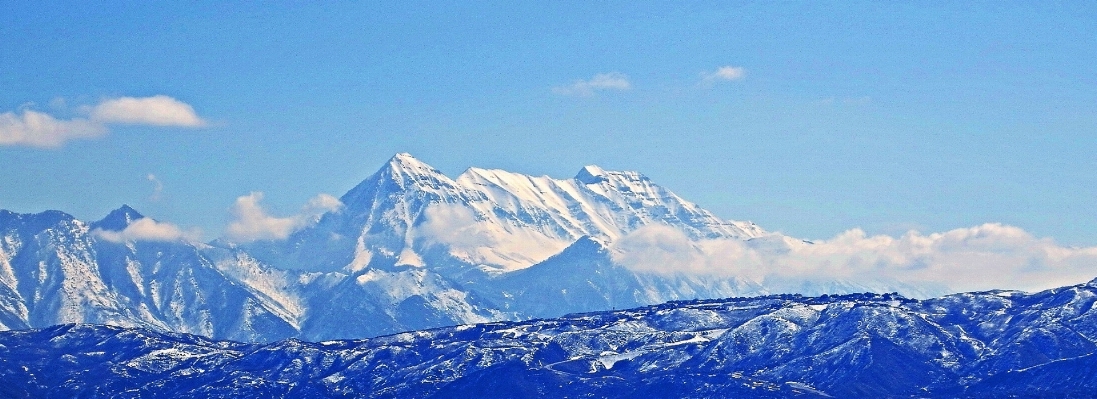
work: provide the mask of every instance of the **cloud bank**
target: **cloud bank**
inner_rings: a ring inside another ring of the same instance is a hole
[[[176,241],[180,240],[197,241],[201,234],[198,230],[193,230],[185,231],[173,224],[164,222],[158,222],[150,218],[145,217],[134,221],[122,231],[110,231],[98,229],[94,230],[93,234],[103,240],[120,243],[142,241]]]
[[[79,108],[88,117],[67,119],[58,119],[48,114],[31,110],[23,110],[19,113],[11,112],[0,114],[0,146],[25,146],[43,148],[56,148],[71,140],[96,138],[106,135],[109,131],[109,126],[115,124],[193,128],[206,126],[206,122],[195,113],[193,107],[168,96],[159,95],[145,98],[125,97],[104,100],[97,105]]]
[[[869,235],[860,229],[851,229],[828,239],[808,243],[779,233],[750,240],[728,239],[693,240],[679,229],[659,224],[642,227],[608,243],[614,263],[638,272],[709,277],[741,277],[777,288],[803,283],[857,289],[905,289],[928,294],[995,289],[1038,290],[1086,282],[1097,277],[1097,247],[1071,247],[1062,245],[1050,238],[1036,237],[1020,228],[998,223],[988,223],[977,226],[927,234],[913,230],[901,235]],[[504,269],[520,269],[554,255],[571,243],[503,225],[497,225],[479,216],[470,208],[456,204],[434,204],[425,210],[424,221],[416,227],[416,235],[429,243],[446,245],[453,254],[474,263],[497,265]]]
[[[230,210],[234,220],[226,227],[226,237],[231,241],[241,243],[263,240],[278,240],[287,238],[290,234],[299,229],[317,221],[324,213],[341,209],[342,203],[336,198],[327,194],[320,194],[308,201],[302,208],[299,214],[286,217],[277,217],[269,215],[260,203],[264,196],[263,192],[253,192],[248,195],[237,198],[234,205]]]
[[[628,79],[627,75],[617,72],[611,72],[609,73],[599,74],[588,80],[578,80],[569,85],[553,87],[552,92],[556,94],[570,96],[589,97],[594,96],[596,92],[608,90],[622,91],[631,89],[631,84]]]
[[[953,291],[984,290],[998,288],[1036,290],[1080,283],[1097,277],[1097,247],[1078,248],[1061,246],[1052,239],[1035,237],[1020,228],[994,223],[924,235],[913,230],[899,237],[883,235],[870,236],[860,229],[852,229],[829,239],[809,244],[781,236],[774,236],[755,241],[725,240],[690,241],[682,232],[667,226],[648,226],[635,231],[612,244],[614,260],[620,264],[638,271],[672,274],[677,273],[723,276],[740,276],[762,281],[768,278],[811,280],[840,280],[869,285],[873,282],[889,280],[949,287]]]

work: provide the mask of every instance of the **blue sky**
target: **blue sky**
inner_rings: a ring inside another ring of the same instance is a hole
[[[48,145],[0,144],[0,208],[26,213],[58,208],[90,221],[125,203],[155,218],[202,230],[207,239],[220,235],[236,198],[260,190],[271,214],[292,214],[317,193],[342,194],[397,152],[408,152],[454,177],[470,165],[569,178],[585,164],[637,171],[724,218],[755,221],[765,228],[804,238],[827,238],[851,228],[895,235],[913,228],[929,233],[999,221],[1069,245],[1097,245],[1097,22],[1097,5],[1091,2],[967,2],[956,5],[939,2],[783,2],[707,3],[581,2],[546,4],[523,2],[328,4],[225,5],[220,3],[7,2],[0,15],[0,115],[8,115],[7,130],[34,112],[62,122],[84,121],[84,136]],[[197,119],[127,114],[127,103],[156,96],[171,110],[191,110]]]

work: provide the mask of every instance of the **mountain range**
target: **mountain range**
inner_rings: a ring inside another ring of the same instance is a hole
[[[472,168],[453,179],[407,154],[397,154],[376,172],[339,198],[340,205],[284,238],[235,243],[222,238],[205,244],[170,235],[135,234],[156,222],[125,205],[98,221],[84,222],[58,210],[26,215],[0,210],[0,329],[28,329],[68,323],[93,323],[191,334],[250,342],[266,342],[290,338],[311,340],[354,339],[451,325],[562,316],[568,313],[627,308],[673,301],[793,292],[808,294],[894,291],[919,299],[941,294],[943,289],[886,281],[853,283],[848,281],[781,281],[740,275],[685,272],[642,251],[668,237],[691,249],[711,240],[730,240],[759,251],[779,252],[813,243],[766,231],[751,222],[723,220],[635,172],[607,171],[595,166],[584,167],[571,179],[529,176],[505,171]]]
[[[0,333],[0,397],[344,397],[417,398],[483,397],[818,398],[907,397],[929,398],[1092,397],[1097,390],[1097,280],[1088,283],[1030,294],[1014,291],[975,292],[918,301],[895,294],[856,294],[813,297],[782,295],[712,300],[687,300],[625,310],[595,312],[516,322],[498,322],[423,330],[360,340],[305,342],[293,339],[264,344],[212,340],[202,336],[99,325],[69,325]]]
[[[0,331],[0,377],[0,397],[130,396],[135,397],[407,397],[411,398],[556,396],[561,397],[1091,397],[1097,388],[1097,281],[1034,293],[1004,290],[943,295],[942,288],[879,280],[806,280],[708,271],[704,268],[735,260],[709,257],[699,267],[689,264],[713,242],[731,243],[761,253],[782,253],[817,244],[767,231],[750,222],[723,220],[634,172],[618,172],[587,165],[571,180],[473,168],[452,179],[408,154],[398,154],[342,197],[336,205],[284,236],[254,240],[196,242],[125,205],[97,221],[85,222],[61,211],[21,214],[0,210]]]

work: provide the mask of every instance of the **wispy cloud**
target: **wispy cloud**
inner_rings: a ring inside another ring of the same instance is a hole
[[[71,140],[96,138],[106,135],[109,131],[109,125],[118,124],[157,126],[169,126],[193,128],[205,126],[207,123],[195,113],[193,107],[168,96],[159,95],[146,98],[124,97],[105,100],[94,106],[81,107],[80,110],[88,117],[65,119],[58,119],[48,114],[28,109],[17,112],[7,112],[0,115],[0,146],[25,146],[43,148],[51,148],[58,147]],[[63,105],[63,102],[56,99],[52,102]]]
[[[278,240],[287,238],[290,234],[299,229],[317,221],[320,216],[327,212],[337,210],[342,207],[342,203],[336,198],[327,194],[320,194],[308,201],[299,214],[286,217],[277,217],[269,215],[260,203],[264,196],[263,192],[253,192],[248,195],[237,198],[231,210],[234,220],[226,227],[226,235],[228,239],[240,243],[262,240]]]
[[[160,200],[164,187],[163,183],[153,174],[149,173],[146,177],[148,181],[152,182],[154,186],[153,191],[149,198],[151,201],[155,202]]]
[[[609,73],[599,74],[588,80],[578,80],[569,85],[553,87],[552,92],[556,94],[570,96],[590,97],[595,95],[599,91],[611,90],[622,91],[631,89],[631,84],[628,79],[627,75],[617,72],[611,72]]]
[[[744,79],[747,72],[745,68],[733,66],[723,66],[716,69],[715,71],[702,73],[702,83],[711,84],[723,81],[734,81]]]
[[[1059,245],[1052,239],[1035,237],[1020,228],[994,223],[967,228],[955,229],[940,233],[924,234],[912,231],[898,237],[883,235],[870,236],[860,229],[852,229],[829,239],[810,244],[792,240],[780,241],[776,247],[764,248],[739,240],[713,240],[691,241],[682,232],[667,226],[650,226],[636,230],[613,244],[615,261],[634,270],[659,273],[677,273],[748,277],[759,281],[769,278],[812,280],[841,280],[868,284],[888,280],[948,287],[955,291],[1001,288],[1034,290],[1084,282],[1097,276],[1097,247],[1077,248]]]
[[[179,240],[196,241],[201,235],[200,231],[194,229],[186,231],[173,224],[164,222],[159,222],[147,217],[136,220],[133,222],[122,231],[110,231],[97,229],[92,233],[102,239],[107,241],[123,243],[124,242],[147,241],[175,241]]]

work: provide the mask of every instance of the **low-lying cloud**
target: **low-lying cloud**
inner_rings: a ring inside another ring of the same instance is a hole
[[[317,221],[324,213],[340,209],[343,205],[338,199],[328,194],[320,194],[308,201],[302,208],[299,214],[286,217],[276,217],[268,214],[260,204],[264,194],[260,192],[253,192],[245,196],[238,197],[231,211],[233,219],[226,228],[226,237],[231,241],[241,243],[263,240],[278,240],[287,238],[290,234],[299,229]]]
[[[424,211],[424,221],[417,227],[417,231],[420,236],[435,244],[445,244],[455,248],[468,249],[483,247],[490,247],[498,245],[497,240],[480,223],[476,216],[470,208],[455,204],[445,204],[439,203],[427,207]]]
[[[490,265],[510,270],[522,268],[541,261],[563,250],[570,242],[566,240],[554,239],[534,230],[481,220],[472,208],[459,204],[436,203],[425,208],[423,222],[415,227],[415,235],[430,245],[445,245],[453,255],[473,263]]]
[[[0,146],[25,146],[43,148],[53,148],[58,147],[71,140],[99,138],[109,133],[109,126],[117,124],[193,128],[207,126],[206,122],[198,116],[191,106],[168,96],[159,95],[145,98],[123,97],[104,100],[94,106],[80,107],[80,112],[86,116],[67,119],[59,119],[49,114],[28,109],[0,114]]]
[[[617,72],[609,72],[611,73],[598,74],[588,80],[578,80],[569,85],[559,86],[552,88],[552,92],[556,94],[570,96],[589,97],[594,96],[596,92],[610,90],[621,91],[628,90],[632,87],[627,75]]]
[[[745,277],[760,281],[768,278],[833,281],[838,280],[869,285],[875,281],[901,281],[906,283],[945,286],[954,291],[984,290],[997,288],[1035,290],[1080,283],[1097,277],[1097,247],[1078,248],[1061,246],[1052,239],[1035,237],[1020,228],[994,223],[924,235],[913,230],[899,237],[883,235],[870,236],[860,229],[849,230],[829,239],[806,244],[780,235],[749,242],[734,239],[690,241],[684,233],[668,226],[648,226],[637,230],[612,243],[614,260],[620,264],[638,271],[671,274],[677,273]]]
[[[649,225],[636,230],[611,243],[614,261],[635,271],[665,274],[681,273],[685,274],[712,275],[722,277],[745,277],[760,281],[766,275],[761,265],[764,260],[743,241],[730,239],[693,241],[682,231],[666,225]]]
[[[159,222],[146,217],[134,221],[123,230],[119,231],[112,231],[97,229],[93,231],[93,234],[103,240],[120,243],[142,241],[158,241],[162,242],[183,240],[188,241],[196,241],[201,235],[200,231],[196,230],[191,230],[185,231],[179,227],[173,224],[165,222]]]

